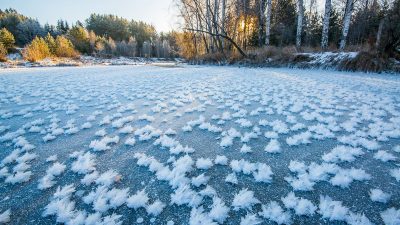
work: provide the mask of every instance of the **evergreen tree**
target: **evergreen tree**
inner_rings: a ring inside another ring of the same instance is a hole
[[[292,0],[273,0],[272,17],[271,44],[279,46],[284,46],[295,43],[296,29],[296,3]]]
[[[51,25],[47,23],[44,25],[44,29],[46,33],[50,33],[50,35],[54,37],[60,34],[57,31],[56,27],[53,25]]]
[[[17,33],[16,38],[17,36],[17,42],[21,45],[26,45],[26,44],[31,42],[36,36],[43,37],[46,35],[46,31],[44,29],[37,20],[32,19],[28,19],[18,24],[17,29]]]
[[[66,34],[69,30],[69,26],[67,22],[62,20],[58,20],[57,23],[57,24],[56,28],[58,33],[61,34]]]
[[[81,26],[73,26],[68,32],[68,37],[79,52],[87,54],[90,54],[92,50],[90,43],[89,37],[89,33],[86,29]]]
[[[52,55],[55,55],[56,53],[56,49],[57,45],[55,40],[53,36],[48,33],[45,38],[46,39],[44,39],[47,44]]]
[[[15,44],[15,40],[13,34],[10,32],[5,28],[4,28],[0,30],[0,43],[2,43],[3,47],[7,49],[6,50],[13,48],[14,44]]]
[[[19,24],[29,18],[23,15],[18,13],[16,10],[12,9],[6,9],[2,14],[0,17],[0,26],[1,28],[5,28],[9,31],[16,37],[17,35],[17,27]],[[16,43],[19,44],[21,43]]]

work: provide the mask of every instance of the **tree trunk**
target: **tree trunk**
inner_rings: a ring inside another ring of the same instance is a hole
[[[224,36],[225,34],[225,21],[226,5],[226,0],[222,0],[221,13],[221,32]],[[222,44],[222,48],[224,48],[224,39],[221,40]]]
[[[346,46],[346,42],[350,25],[352,13],[353,11],[353,4],[354,4],[353,0],[347,0],[346,5],[344,17],[343,22],[342,37],[340,43],[340,50],[344,50],[345,46]]]
[[[206,0],[206,18],[207,30],[209,33],[210,34],[212,33],[211,16],[210,8],[211,10],[210,4],[210,0]],[[209,36],[209,50],[210,48],[211,52],[214,52],[214,46],[213,39],[214,37],[210,35]]]
[[[214,0],[214,13],[213,13],[214,33],[218,34],[219,32],[218,26],[219,22],[219,2],[218,0]]]
[[[216,38],[216,42],[215,44],[218,49],[222,52],[223,51],[222,46],[222,44],[220,36],[217,34],[221,33],[220,32],[219,26],[220,27],[219,15],[220,9],[219,11],[220,1],[218,0],[214,0],[214,6],[213,21],[214,33],[218,35],[215,36]]]
[[[271,22],[271,12],[272,0],[267,0],[266,7],[265,15],[266,21],[266,32],[265,43],[268,47],[270,44],[270,38]]]
[[[264,44],[262,40],[263,40],[264,33],[263,32],[264,14],[264,0],[257,0],[259,1],[258,10],[259,11],[258,16],[258,45],[260,48]]]
[[[376,41],[375,45],[376,49],[379,49],[380,46],[382,33],[384,24],[384,19],[383,17],[380,21],[377,34],[376,39]]]
[[[301,37],[303,25],[304,9],[303,0],[297,0],[298,16],[297,26],[296,39],[296,48],[299,50],[301,46]]]
[[[323,20],[322,38],[321,43],[321,47],[324,51],[328,46],[329,27],[331,12],[331,0],[326,0],[325,5],[325,12]]]
[[[247,10],[247,6],[248,0],[242,0],[243,8],[244,22],[243,33],[242,46],[246,51],[247,47],[247,30],[248,26],[247,21],[248,15]]]

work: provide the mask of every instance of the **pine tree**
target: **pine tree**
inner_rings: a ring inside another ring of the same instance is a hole
[[[56,42],[53,36],[50,35],[50,33],[48,33],[45,38],[44,40],[45,40],[47,44],[52,55],[55,55],[56,51]]]
[[[4,48],[8,49],[7,50],[12,48],[14,46],[15,40],[13,34],[9,32],[6,28],[4,28],[0,30],[0,43],[2,43]]]
[[[84,53],[91,53],[91,44],[89,38],[89,33],[86,29],[81,26],[73,26],[68,32],[68,37],[79,52]]]

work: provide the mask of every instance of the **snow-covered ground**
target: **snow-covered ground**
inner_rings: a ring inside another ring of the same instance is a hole
[[[21,55],[17,53],[13,53],[8,55],[8,62],[0,62],[0,69],[19,68],[45,67],[56,67],[79,66],[97,66],[102,65],[106,66],[115,65],[136,65],[157,64],[161,64],[164,66],[175,66],[183,61],[182,59],[178,58],[173,59],[157,58],[149,58],[139,57],[129,58],[123,57],[105,58],[101,58],[89,56],[81,56],[78,58],[47,58],[38,62],[32,63],[23,59]]]
[[[149,66],[91,67],[17,69],[1,70],[0,75],[0,223],[19,224],[161,224],[357,224],[400,224],[400,77],[396,76],[287,69],[258,69],[227,67],[187,66],[168,68]]]

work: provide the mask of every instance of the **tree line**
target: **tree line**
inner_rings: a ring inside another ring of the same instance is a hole
[[[0,55],[3,55],[3,61],[5,54],[15,51],[15,47],[25,47],[23,54],[25,58],[31,61],[36,61],[50,56],[65,57],[72,57],[82,54],[103,57],[123,56],[128,57],[153,57],[166,58],[175,57],[178,51],[175,39],[176,34],[174,32],[166,33],[158,33],[152,25],[140,21],[130,20],[113,15],[109,15],[93,14],[83,22],[78,21],[74,24],[69,24],[67,21],[59,20],[56,25],[46,24],[42,25],[35,19],[24,16],[13,9],[7,9],[3,11],[0,9],[0,28],[2,29],[0,33]]]
[[[243,56],[251,50],[273,46],[283,49],[292,46],[298,52],[309,50],[325,51],[366,50],[399,58],[400,44],[400,0],[325,0],[322,11],[315,0],[197,0],[179,0],[178,5],[183,22],[182,26],[184,32],[178,40],[183,54],[190,58],[208,54],[228,54],[235,51]]]

